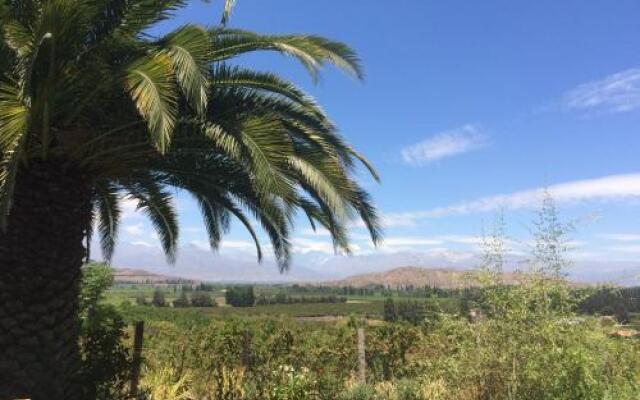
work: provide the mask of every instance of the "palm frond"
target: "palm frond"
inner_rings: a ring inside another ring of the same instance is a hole
[[[298,202],[298,206],[302,208],[310,220],[315,220],[329,232],[331,236],[335,252],[341,251],[348,255],[352,253],[349,239],[345,225],[345,219],[338,218],[326,203],[311,187],[308,192],[315,202],[302,198]]]
[[[233,8],[235,5],[236,0],[225,0],[224,8],[223,11],[220,23],[222,26],[226,26],[231,15]]]
[[[216,201],[237,218],[245,228],[250,235],[256,247],[256,252],[258,261],[261,262],[263,258],[263,254],[259,238],[249,219],[242,211],[242,210],[235,205],[232,200],[227,198],[223,196],[217,196]]]
[[[121,211],[119,202],[120,200],[119,192],[115,186],[108,182],[101,182],[96,184],[96,193],[95,206],[97,210],[97,229],[100,236],[100,241],[103,257],[105,261],[110,262],[112,258],[117,238],[118,228],[120,223]]]
[[[206,30],[198,26],[192,25],[187,25],[173,32],[161,40],[162,46],[166,48],[173,64],[177,82],[182,90],[189,105],[196,111],[198,115],[204,115],[207,106],[208,66],[209,56],[211,48],[210,39]]]
[[[175,262],[178,242],[178,227],[177,214],[173,205],[171,193],[164,190],[151,178],[144,178],[134,185],[126,187],[130,196],[138,201],[137,209],[142,211],[147,215],[155,229],[168,261],[171,263]]]
[[[207,198],[199,194],[195,194],[195,197],[198,203],[205,225],[209,238],[210,247],[215,252],[219,247],[223,232],[229,229],[228,217],[226,212],[218,207]]]
[[[240,201],[244,207],[248,209],[259,222],[262,228],[268,235],[273,248],[273,251],[281,271],[287,270],[290,265],[290,258],[291,244],[289,240],[289,216],[280,203],[274,198],[267,199],[263,198],[252,198],[246,194]]]
[[[118,28],[117,31],[124,34],[134,36],[139,35],[151,26],[172,17],[176,11],[186,6],[187,0],[129,0],[123,4],[126,9],[123,13],[117,24]]]
[[[372,241],[375,245],[379,245],[383,239],[383,227],[377,210],[373,204],[370,196],[366,191],[359,187],[355,187],[357,199],[354,204],[354,206],[365,225],[370,235]]]
[[[313,164],[303,158],[296,156],[290,156],[288,159],[291,169],[299,174],[300,180],[313,189],[318,195],[328,206],[332,213],[336,214],[341,218],[346,217],[346,208],[345,201],[339,190],[329,178]]]
[[[24,148],[27,136],[29,109],[19,99],[19,90],[15,86],[5,83],[0,83],[0,227],[6,229],[7,219],[11,206],[19,164]]]
[[[214,49],[212,57],[213,61],[221,61],[235,57],[245,53],[262,50],[267,51],[276,51],[294,57],[308,70],[312,77],[316,79],[320,68],[326,63],[330,63],[359,79],[363,79],[364,73],[356,53],[349,47],[342,43],[311,35],[259,35],[255,33],[241,30],[234,30],[223,28],[215,28],[211,32],[214,43]]]
[[[241,140],[251,161],[252,167],[251,171],[255,176],[255,182],[263,195],[275,194],[283,198],[290,198],[293,194],[293,185],[287,178],[284,172],[287,160],[286,156],[292,152],[292,145],[288,136],[277,121],[273,121],[258,119],[252,119],[244,122],[241,128]]]
[[[220,63],[212,68],[211,81],[212,85],[218,88],[251,88],[283,96],[296,103],[306,106],[316,114],[322,114],[322,110],[318,106],[316,102],[295,85],[271,73],[259,72],[235,66],[235,67],[228,66],[224,63]]]
[[[379,174],[375,168],[366,157],[349,145],[347,148],[350,154],[354,156],[367,170],[377,183],[382,180],[381,179]]]
[[[4,37],[6,45],[16,53],[20,57],[24,57],[29,54],[34,44],[34,33],[27,27],[16,20],[11,20],[3,25],[3,29]]]
[[[125,85],[140,114],[147,122],[151,135],[153,143],[160,152],[164,153],[169,146],[177,113],[177,96],[175,84],[173,77],[172,63],[170,57],[162,52],[149,56],[145,56],[131,63],[126,69]]]

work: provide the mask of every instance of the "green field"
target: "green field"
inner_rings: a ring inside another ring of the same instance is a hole
[[[160,287],[165,296],[167,307],[143,306],[136,305],[136,297],[143,293],[148,302],[152,298],[153,292],[157,288],[151,285],[132,285],[113,288],[107,292],[105,301],[120,308],[128,321],[139,320],[177,320],[197,318],[205,318],[254,317],[263,316],[272,317],[295,318],[324,317],[328,316],[343,317],[353,316],[374,319],[382,319],[384,297],[380,295],[355,295],[345,296],[348,301],[337,303],[309,303],[256,305],[252,307],[231,307],[224,303],[224,287],[216,288],[209,293],[216,301],[219,306],[200,308],[193,307],[175,308],[170,305],[177,297],[181,291],[172,287]],[[428,305],[432,308],[450,311],[455,310],[459,307],[459,299],[443,298],[426,299],[422,298],[415,298],[419,303]],[[259,287],[256,293],[272,295],[283,288]],[[287,295],[297,296],[310,295],[307,293],[300,293],[290,290]]]

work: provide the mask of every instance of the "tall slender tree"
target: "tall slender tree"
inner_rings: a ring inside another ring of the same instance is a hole
[[[0,8],[0,398],[27,397],[37,400],[82,398],[81,386],[75,377],[80,361],[77,345],[78,279],[95,226],[105,258],[113,254],[123,201],[131,201],[151,219],[169,260],[175,260],[178,241],[178,224],[171,187],[190,193],[199,205],[214,251],[235,217],[255,239],[258,258],[263,256],[253,224],[257,223],[268,235],[281,269],[289,267],[290,234],[296,212],[304,213],[313,227],[322,226],[331,233],[337,251],[350,252],[346,225],[356,217],[364,221],[375,243],[380,240],[380,223],[368,194],[352,178],[356,162],[360,162],[378,179],[371,165],[343,139],[318,104],[290,82],[274,74],[251,70],[230,61],[239,55],[260,50],[274,51],[296,58],[315,76],[324,64],[331,63],[360,79],[363,75],[356,54],[344,44],[313,35],[263,35],[225,27],[233,1],[227,0],[222,23],[210,29],[188,23],[161,37],[149,36],[150,29],[186,5],[186,0],[2,0]]]

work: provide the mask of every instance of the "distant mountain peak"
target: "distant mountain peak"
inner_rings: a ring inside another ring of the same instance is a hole
[[[342,286],[363,287],[376,285],[380,285],[390,287],[421,287],[428,286],[444,288],[460,288],[464,287],[477,286],[478,282],[475,278],[478,272],[477,270],[468,270],[449,268],[443,268],[437,267],[433,268],[409,266],[403,266],[381,272],[358,274],[342,279],[322,283],[333,286]],[[517,275],[513,273],[504,273],[504,281],[508,283],[513,283],[517,282]]]
[[[176,277],[159,274],[147,271],[143,269],[121,268],[117,267],[113,269],[114,273],[114,281],[117,283],[144,283],[157,284],[180,283],[186,283],[191,284],[199,282],[195,280]]]

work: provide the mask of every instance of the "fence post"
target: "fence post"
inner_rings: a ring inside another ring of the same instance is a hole
[[[134,341],[132,359],[132,370],[130,390],[131,397],[135,399],[138,394],[138,387],[140,375],[143,341],[144,327],[144,321],[136,321],[135,326]]]
[[[359,373],[359,380],[361,384],[366,384],[366,361],[365,338],[365,333],[364,328],[357,328],[358,348]]]
[[[249,369],[252,367],[252,353],[251,349],[252,345],[252,337],[251,333],[247,330],[243,331],[242,341],[241,363],[244,368]]]

